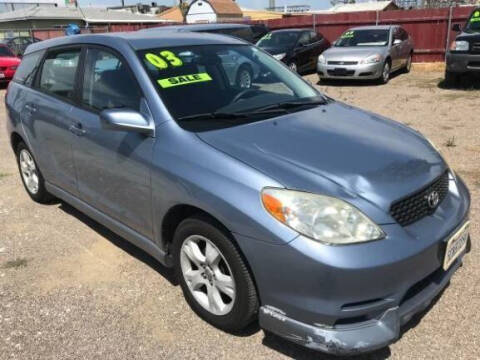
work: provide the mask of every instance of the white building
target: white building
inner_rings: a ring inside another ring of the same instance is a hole
[[[42,7],[64,7],[66,2],[63,0],[0,0],[0,13],[24,9],[33,7],[37,6]]]
[[[243,15],[241,10],[237,3],[231,0],[193,0],[189,7],[186,16],[186,23],[211,23],[241,19]]]

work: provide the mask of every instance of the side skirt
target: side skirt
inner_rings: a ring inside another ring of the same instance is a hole
[[[149,239],[118,221],[106,215],[88,204],[56,186],[45,181],[45,184],[47,191],[71,205],[81,212],[85,214],[125,239],[134,245],[140,248],[160,262],[164,266],[169,267],[173,267],[173,262],[170,256],[166,252],[162,250]]]

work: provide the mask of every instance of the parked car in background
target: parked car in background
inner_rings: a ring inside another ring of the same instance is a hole
[[[460,76],[464,74],[473,73],[480,74],[480,7],[472,11],[472,13],[462,31],[460,24],[454,24],[453,30],[459,32],[455,39],[452,43],[446,57],[446,63],[445,80],[447,84],[451,86],[456,84]]]
[[[412,37],[400,26],[367,26],[348,29],[334,42],[333,46],[322,54],[318,59],[317,71],[320,79],[376,79],[383,84],[388,82],[392,72],[402,69],[406,72],[410,72],[414,47]]]
[[[13,37],[2,40],[2,43],[9,47],[13,53],[17,56],[22,56],[26,48],[32,43],[42,41],[39,39],[34,37],[24,36],[16,36],[18,37]]]
[[[235,24],[225,23],[213,23],[211,24],[204,24],[182,25],[168,26],[156,27],[140,30],[138,31],[145,32],[164,30],[171,31],[188,32],[209,33],[227,35],[236,37],[249,42],[254,43],[268,32],[268,28],[264,25]]]
[[[276,59],[284,62],[292,70],[301,73],[315,71],[318,56],[330,46],[328,40],[320,33],[312,30],[300,29],[273,30],[267,34],[257,42],[257,46],[273,55]]]
[[[5,44],[0,44],[0,83],[9,82],[13,77],[21,61],[21,59],[13,54],[13,53]]]
[[[405,125],[328,98],[296,74],[257,47],[230,36],[166,31],[150,34],[136,32],[62,37],[29,46],[6,96],[7,132],[26,192],[35,201],[43,203],[60,198],[147,252],[165,266],[173,268],[189,305],[201,318],[223,330],[238,333],[257,320],[261,328],[312,349],[339,354],[356,354],[384,347],[401,337],[401,326],[427,307],[447,285],[470,248],[469,226],[470,194],[462,179],[451,169],[431,142]],[[245,58],[270,72],[270,82],[257,82],[246,90],[230,84],[237,66],[227,67],[221,57],[228,51],[233,61]]]

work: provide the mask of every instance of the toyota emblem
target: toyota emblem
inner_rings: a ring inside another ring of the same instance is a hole
[[[433,191],[427,195],[426,198],[428,205],[431,209],[432,209],[436,208],[439,202],[439,194],[437,191]]]

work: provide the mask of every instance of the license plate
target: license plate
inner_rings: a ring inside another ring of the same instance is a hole
[[[338,75],[345,75],[347,73],[347,69],[345,68],[335,68],[334,71],[335,74]]]
[[[443,266],[443,269],[446,270],[450,267],[453,262],[458,258],[461,253],[465,250],[469,236],[469,222],[467,222],[449,239],[447,243]]]
[[[0,73],[0,78],[5,78],[5,74],[4,73]]]

